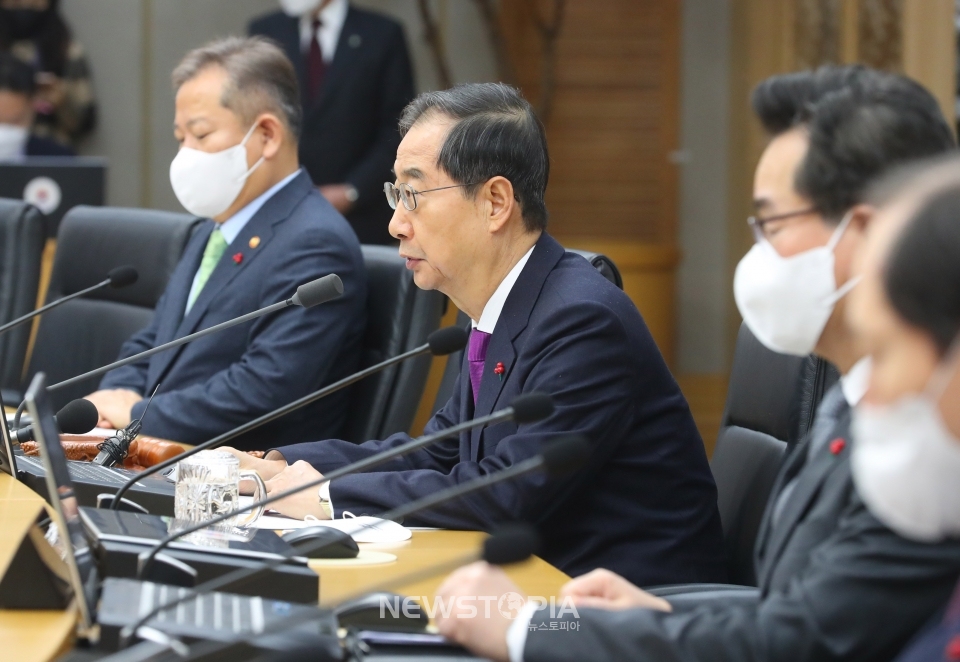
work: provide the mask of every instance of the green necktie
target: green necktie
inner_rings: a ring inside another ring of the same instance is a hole
[[[204,287],[227,247],[227,243],[218,226],[211,234],[206,245],[198,272],[196,282],[196,286],[191,292],[187,308],[187,313],[191,309],[195,301]]]

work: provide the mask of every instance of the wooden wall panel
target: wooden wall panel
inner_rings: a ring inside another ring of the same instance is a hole
[[[677,148],[679,113],[679,55],[680,5],[678,0],[598,0],[590,2],[567,1],[560,35],[556,43],[555,88],[551,114],[545,120],[551,152],[551,178],[547,199],[551,215],[551,232],[564,239],[612,239],[670,245],[675,244],[678,185],[676,169],[668,155]],[[541,93],[543,53],[536,22],[550,16],[554,2],[519,1],[501,4],[507,41],[521,88],[528,99],[536,103]]]

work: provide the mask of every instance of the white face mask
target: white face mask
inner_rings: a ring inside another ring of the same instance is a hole
[[[902,537],[925,542],[935,542],[950,536],[960,535],[960,441],[946,427],[937,404],[950,377],[939,367],[925,393],[906,396],[889,405],[883,406],[860,404],[854,409],[852,428],[854,442],[851,458],[852,475],[858,492],[873,515]]]
[[[782,257],[767,240],[758,241],[739,263],[735,273],[734,292],[737,306],[749,329],[767,348],[780,353],[804,356],[812,352],[838,300],[855,286],[859,277],[850,280],[837,290],[834,273],[834,249],[853,216],[849,212],[836,229],[826,246],[815,248],[787,258]]]
[[[323,0],[280,0],[280,4],[283,12],[292,17],[299,17],[315,11],[320,5]]]
[[[29,136],[28,128],[11,124],[0,124],[0,160],[6,160],[19,158],[24,156],[24,149]]]
[[[255,123],[238,145],[218,152],[210,153],[182,146],[170,166],[170,181],[176,197],[187,211],[197,216],[213,218],[227,210],[240,193],[246,180],[263,162],[263,156],[248,170],[245,144],[256,127]]]

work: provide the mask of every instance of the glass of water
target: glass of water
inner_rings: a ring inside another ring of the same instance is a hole
[[[238,458],[226,451],[204,450],[178,464],[175,494],[175,518],[180,521],[195,523],[206,521],[216,516],[236,510],[240,507],[240,481],[246,479],[254,480],[256,487],[253,499],[257,502],[266,496],[266,488],[260,476],[254,470],[241,470]],[[247,514],[240,515],[227,522],[235,526],[249,526],[261,516],[265,508],[261,506]]]

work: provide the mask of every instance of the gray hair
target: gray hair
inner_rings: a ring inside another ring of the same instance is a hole
[[[284,121],[293,136],[299,137],[302,120],[302,114],[298,84],[293,65],[275,43],[263,37],[230,37],[213,41],[188,53],[172,72],[172,82],[175,91],[209,67],[219,66],[227,73],[227,82],[222,93],[221,104],[235,113],[249,124],[262,112],[274,112]]]

